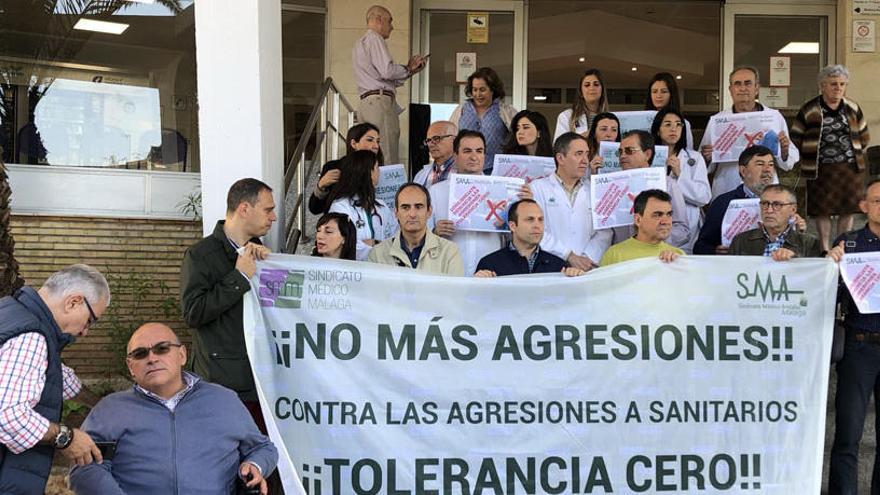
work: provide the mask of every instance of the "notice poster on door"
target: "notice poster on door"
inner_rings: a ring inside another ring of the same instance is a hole
[[[467,43],[489,44],[489,12],[468,12],[467,17]]]
[[[770,86],[775,87],[787,87],[791,85],[791,58],[786,56],[782,56],[778,57],[770,57]]]
[[[876,50],[876,36],[875,21],[871,20],[855,20],[853,23],[853,52],[864,53],[874,53]]]
[[[456,83],[466,83],[468,78],[476,69],[477,54],[474,52],[458,52],[456,55]]]

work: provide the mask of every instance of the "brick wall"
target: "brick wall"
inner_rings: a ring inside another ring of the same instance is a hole
[[[113,343],[126,340],[125,332],[130,332],[137,323],[145,320],[165,322],[178,332],[182,340],[189,342],[191,336],[180,318],[179,301],[179,275],[181,261],[186,248],[201,238],[201,223],[189,221],[35,216],[13,215],[11,229],[16,241],[15,255],[27,284],[38,288],[48,275],[70,264],[82,262],[94,266],[106,275],[111,286],[112,298],[110,307],[88,335],[67,348],[64,354],[65,362],[85,379],[109,377],[122,365],[121,354],[109,350]]]

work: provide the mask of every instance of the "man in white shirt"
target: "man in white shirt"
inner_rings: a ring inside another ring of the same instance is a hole
[[[454,168],[455,156],[453,148],[453,142],[458,132],[457,126],[449,121],[436,121],[429,126],[426,135],[425,144],[428,149],[431,158],[431,162],[425,165],[413,178],[413,182],[417,183],[429,188],[433,185],[446,180],[449,174]]]
[[[779,111],[764,106],[757,101],[759,90],[759,75],[756,68],[745,66],[734,69],[729,78],[729,90],[733,103],[732,108],[723,110],[716,115],[752,112],[767,112],[772,120],[765,132],[765,140],[761,143],[776,152],[772,142],[768,142],[766,136],[774,132],[778,147],[777,166],[782,170],[791,170],[800,158],[798,149],[791,144],[788,134],[788,126]],[[708,166],[709,173],[714,175],[712,183],[712,199],[737,187],[741,182],[738,171],[737,161],[721,162],[712,162],[713,143],[712,138],[714,124],[710,119],[701,144],[700,150]]]
[[[352,53],[353,66],[360,99],[358,110],[358,118],[360,122],[368,122],[379,127],[381,146],[386,163],[400,163],[398,154],[399,136],[400,132],[398,115],[403,110],[396,104],[395,88],[403,85],[405,80],[424,68],[427,58],[420,55],[413,55],[406,65],[394,64],[385,41],[389,38],[393,28],[393,19],[391,13],[384,6],[374,5],[367,10],[366,19],[368,30],[354,45]]]
[[[587,139],[579,134],[569,132],[561,135],[554,143],[554,155],[557,167],[555,173],[532,182],[531,187],[535,200],[544,212],[545,230],[541,248],[563,259],[572,267],[585,271],[597,266],[602,256],[611,243],[612,233],[611,229],[593,230],[590,185],[585,175],[589,167]]]

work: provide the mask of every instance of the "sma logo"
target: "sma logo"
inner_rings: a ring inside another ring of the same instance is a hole
[[[270,307],[294,309],[299,309],[301,305],[305,275],[304,270],[288,270],[270,269],[260,272],[259,291],[260,305],[264,307]]]
[[[790,289],[787,282],[786,276],[782,275],[778,281],[774,281],[772,274],[768,273],[764,279],[756,272],[753,279],[746,273],[739,273],[737,276],[737,284],[739,287],[736,294],[739,299],[759,298],[766,303],[769,296],[769,301],[773,302],[784,301],[789,302],[789,295],[802,295],[804,291]]]

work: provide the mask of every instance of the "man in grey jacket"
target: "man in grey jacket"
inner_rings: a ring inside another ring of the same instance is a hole
[[[100,446],[102,442],[115,447],[115,453],[105,455],[103,463],[73,467],[69,482],[77,494],[129,495],[166,493],[205,494],[233,493],[239,477],[250,487],[258,486],[264,495],[267,490],[265,479],[275,468],[279,454],[269,439],[260,433],[245,407],[231,390],[202,380],[197,376],[181,370],[187,359],[186,349],[169,327],[160,323],[147,323],[135,331],[128,344],[127,366],[136,384],[132,389],[112,394],[99,402],[86,419],[82,427]]]

